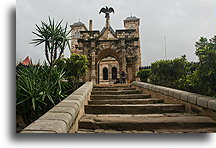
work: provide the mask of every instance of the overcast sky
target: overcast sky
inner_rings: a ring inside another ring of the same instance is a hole
[[[27,56],[31,57],[34,63],[45,60],[44,48],[43,44],[37,47],[29,43],[35,37],[31,32],[35,30],[35,23],[40,25],[40,21],[48,21],[48,15],[55,19],[57,22],[64,18],[64,23],[69,22],[67,23],[72,24],[80,20],[80,21],[86,24],[87,28],[89,19],[93,19],[93,29],[100,30],[104,27],[105,23],[104,14],[98,14],[99,10],[106,5],[115,8],[115,14],[111,14],[111,26],[115,29],[123,29],[123,20],[131,14],[139,18],[141,22],[140,26],[142,61],[142,65],[148,65],[157,60],[165,59],[165,51],[164,36],[166,37],[167,55],[168,59],[172,59],[180,57],[184,54],[186,55],[189,61],[197,61],[194,44],[202,36],[209,38],[213,37],[216,33],[215,26],[216,26],[215,17],[215,1],[211,0],[17,0],[16,13],[16,32],[16,48],[16,61],[21,61]],[[65,50],[66,57],[69,57],[69,50]]]

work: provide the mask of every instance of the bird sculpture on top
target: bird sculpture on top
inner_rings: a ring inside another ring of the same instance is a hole
[[[101,9],[99,13],[100,15],[101,12],[105,13],[105,18],[109,18],[109,14],[113,12],[114,14],[114,9],[111,7],[108,8],[107,6],[102,8]]]

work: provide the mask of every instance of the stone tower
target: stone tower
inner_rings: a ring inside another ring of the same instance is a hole
[[[138,37],[137,46],[139,47],[137,53],[138,51],[139,59],[138,57],[139,63],[138,61],[138,66],[141,67],[141,58],[140,43],[139,29],[140,23],[140,19],[134,16],[129,16],[131,17],[127,17],[124,21],[124,25],[125,29],[135,29],[136,31],[135,30],[136,34],[136,37]]]
[[[71,39],[71,53],[72,53],[76,52],[75,53],[79,52],[78,47],[78,40],[80,37],[80,32],[82,31],[86,31],[87,29],[87,28],[84,23],[83,23],[79,21],[77,22],[76,22],[70,26],[72,30],[71,33],[72,38]]]

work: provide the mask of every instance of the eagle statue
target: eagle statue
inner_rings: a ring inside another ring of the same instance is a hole
[[[102,8],[101,9],[99,13],[100,15],[101,12],[105,13],[105,18],[108,18],[110,13],[112,13],[113,12],[114,14],[114,9],[111,7],[108,8],[107,6]]]

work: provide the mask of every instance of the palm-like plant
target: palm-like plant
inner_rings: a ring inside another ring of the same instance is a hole
[[[45,55],[47,60],[51,67],[53,67],[60,58],[61,58],[65,48],[68,46],[70,48],[69,38],[68,35],[70,34],[71,30],[69,31],[67,31],[67,22],[64,28],[62,25],[61,26],[63,20],[62,19],[59,23],[55,23],[54,18],[52,21],[50,17],[49,16],[49,21],[50,22],[46,23],[42,21],[41,20],[41,24],[40,28],[36,23],[36,32],[31,32],[40,38],[33,39],[31,43],[36,45],[37,46],[43,43],[45,43]]]
[[[16,78],[17,76],[16,85],[16,98],[17,114],[22,115],[23,119],[26,124],[27,125],[50,109],[52,107],[66,97],[67,95],[71,93],[72,87],[66,80],[65,82],[65,73],[62,69],[55,67],[52,68],[50,73],[50,69],[49,66],[45,63],[42,65],[31,65],[27,67],[20,67],[16,72]]]

